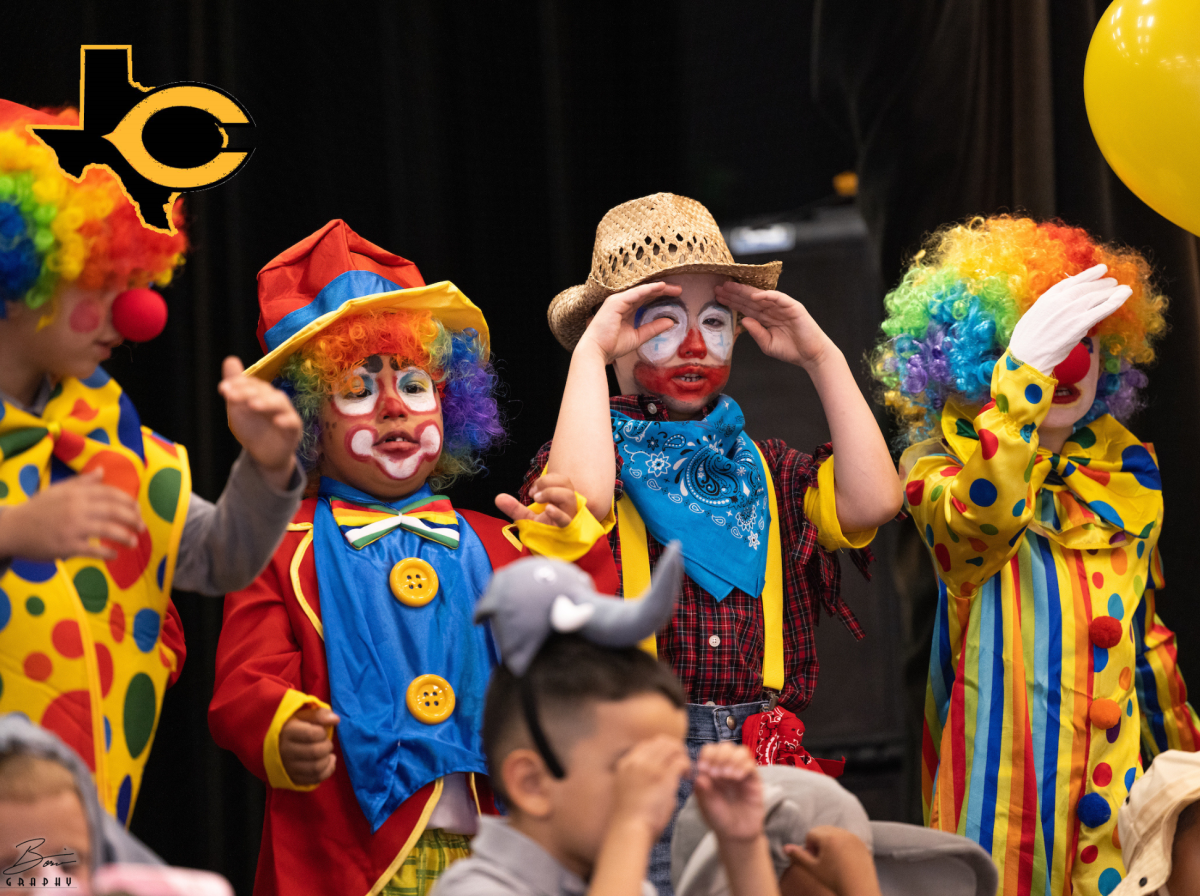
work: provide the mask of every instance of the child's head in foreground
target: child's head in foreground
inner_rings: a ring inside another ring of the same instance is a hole
[[[655,738],[670,738],[682,743],[688,726],[681,685],[669,668],[638,648],[612,649],[600,647],[576,635],[556,635],[548,639],[524,675],[533,691],[540,725],[565,774],[556,779],[543,760],[524,721],[519,679],[503,665],[496,668],[488,689],[484,713],[483,741],[493,788],[507,806],[513,825],[565,864],[591,872],[614,811],[617,762],[635,746]]]
[[[1112,892],[1112,896],[1146,896],[1157,893],[1163,896],[1189,896],[1200,893],[1200,754],[1171,750],[1159,754],[1144,775],[1133,784],[1128,797],[1118,810],[1118,828],[1126,874]],[[1114,868],[1113,883],[1120,877]],[[1103,872],[1100,882],[1102,888],[1105,883]]]
[[[29,363],[50,376],[88,378],[122,338],[112,324],[112,306],[117,294],[129,288],[169,284],[188,246],[179,204],[174,211],[177,234],[164,234],[144,228],[116,178],[106,170],[90,169],[78,183],[62,172],[52,151],[26,131],[26,125],[78,125],[78,113],[72,109],[49,114],[0,99],[0,320],[6,328],[20,330],[20,338],[5,343],[9,364]]]
[[[18,748],[0,753],[0,870],[18,878],[71,877],[74,886],[76,881],[85,882],[90,878],[93,856],[92,841],[87,813],[72,771],[54,759]],[[47,869],[38,856],[64,864]]]

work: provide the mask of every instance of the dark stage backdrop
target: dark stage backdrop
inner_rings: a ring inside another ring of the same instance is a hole
[[[255,273],[274,255],[338,216],[366,238],[417,262],[427,281],[451,279],[486,312],[508,394],[511,444],[490,461],[490,475],[453,489],[456,502],[486,511],[496,491],[515,488],[536,448],[552,433],[568,356],[552,339],[543,317],[551,296],[586,277],[595,225],[608,207],[662,189],[704,200],[722,222],[799,207],[829,194],[831,175],[853,166],[853,152],[814,110],[809,83],[812,2],[762,3],[743,8],[720,2],[455,4],[431,2],[270,3],[263,0],[44,2],[7,5],[1,27],[0,96],[33,106],[77,103],[80,44],[133,44],[133,77],[149,86],[185,79],[207,81],[228,89],[249,108],[258,126],[256,154],[235,180],[186,203],[194,249],[167,296],[172,315],[165,334],[147,345],[122,350],[108,367],[132,395],[146,423],[189,446],[197,492],[215,499],[236,452],[216,389],[220,359],[229,352],[257,359]],[[168,695],[132,828],[171,862],[220,870],[249,893],[261,826],[262,786],[210,740],[206,718],[221,602],[177,593],[190,651],[180,682]]]

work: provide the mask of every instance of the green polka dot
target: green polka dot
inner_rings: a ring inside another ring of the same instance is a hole
[[[996,407],[1001,413],[1006,414],[1009,412],[1009,404],[1007,396],[1003,394],[999,394],[994,398]]]
[[[43,600],[36,596],[32,596],[27,599],[25,604],[27,612],[33,616],[39,616],[45,611],[45,605]]]
[[[148,497],[153,510],[163,519],[168,522],[172,522],[176,512],[181,485],[182,475],[178,469],[167,468],[161,470],[153,476],[148,488]]]
[[[945,489],[943,485],[937,485],[933,490],[931,496],[931,501],[937,501]]]
[[[106,605],[108,596],[108,584],[103,572],[94,567],[85,567],[74,575],[73,583],[86,610],[92,613],[98,613],[103,610]]]
[[[1140,576],[1135,575],[1133,580],[1134,594],[1139,597],[1143,594],[1144,588],[1143,581]]]
[[[1029,462],[1024,472],[1024,481],[1028,484],[1031,480],[1032,474],[1037,458],[1036,451],[1030,458]]]
[[[152,736],[156,713],[156,696],[152,680],[144,673],[139,672],[131,680],[125,696],[124,707],[124,731],[127,747],[132,758],[137,759],[146,748]]]
[[[20,454],[40,442],[48,433],[47,429],[40,427],[30,427],[15,430],[0,437],[0,454],[6,459]]]
[[[959,543],[960,539],[958,535],[951,529],[947,527],[947,532],[953,543]]]
[[[1090,428],[1084,427],[1072,435],[1068,440],[1077,444],[1086,449],[1092,447],[1096,442],[1096,435]]]
[[[63,390],[63,386],[61,382],[54,387],[49,400],[53,400],[57,398],[61,395]]]
[[[984,523],[980,525],[980,531],[989,536],[994,536],[998,534],[998,530],[997,527],[991,524]]]
[[[6,482],[0,481],[0,499],[8,498],[7,497],[9,493],[9,488]]]

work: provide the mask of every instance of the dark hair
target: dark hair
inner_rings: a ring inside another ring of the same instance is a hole
[[[1176,837],[1185,832],[1195,825],[1200,818],[1200,802],[1193,802],[1184,808],[1177,817],[1176,830]]]
[[[680,709],[686,704],[681,684],[670,668],[637,647],[614,649],[600,647],[578,635],[552,635],[543,646],[523,677],[532,688],[542,724],[558,734],[554,745],[559,756],[565,756],[573,740],[565,742],[561,732],[569,728],[576,736],[588,730],[586,725],[563,723],[578,722],[594,701],[617,701],[645,693],[659,693]],[[507,755],[520,745],[520,738],[530,736],[523,716],[519,679],[502,664],[494,670],[487,692],[483,718],[482,738],[493,790],[507,801],[499,771]]]

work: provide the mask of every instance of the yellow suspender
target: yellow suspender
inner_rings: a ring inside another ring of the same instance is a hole
[[[759,450],[766,482],[771,520],[768,536],[766,575],[761,601],[764,621],[763,683],[765,688],[781,691],[784,683],[783,633],[783,576],[777,500],[772,478],[765,460]],[[650,571],[647,536],[644,523],[627,494],[616,503],[621,551],[623,588],[626,599],[644,594],[650,583]],[[640,644],[648,653],[657,656],[655,635],[651,636]]]

